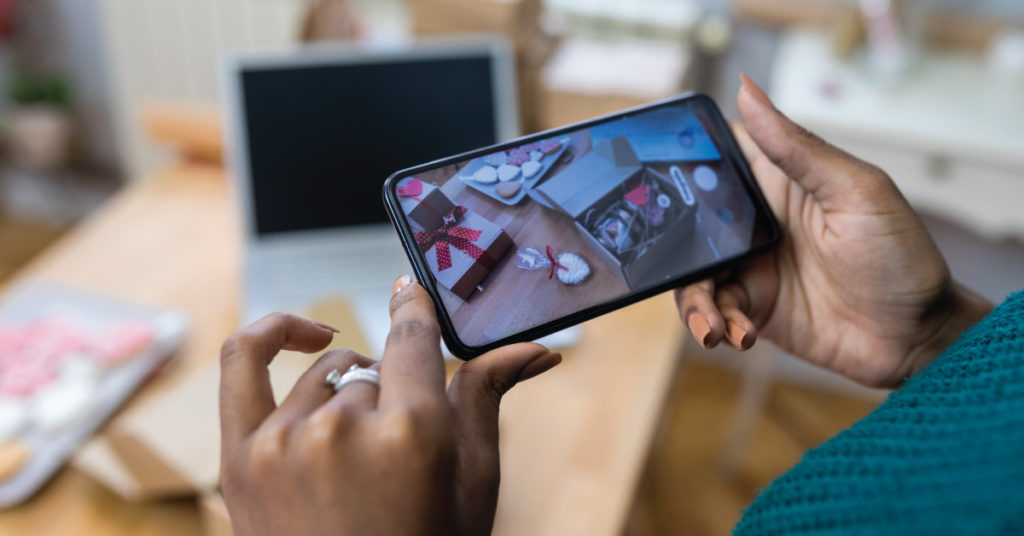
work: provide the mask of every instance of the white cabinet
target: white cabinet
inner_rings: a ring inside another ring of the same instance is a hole
[[[796,30],[784,36],[773,68],[771,93],[778,108],[793,119],[843,149],[886,170],[915,207],[944,216],[983,236],[1024,238],[1024,88],[1000,85],[977,58],[950,54],[925,54],[900,83],[888,85],[873,83],[862,62],[839,63],[831,54],[827,35]]]

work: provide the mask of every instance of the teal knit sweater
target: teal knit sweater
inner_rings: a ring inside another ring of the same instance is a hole
[[[818,448],[808,451],[797,465],[775,481],[747,508],[734,533],[738,535],[786,534],[847,535],[872,534],[927,535],[1024,534],[1024,290],[1013,295],[958,340],[922,372],[911,379],[869,415]]]

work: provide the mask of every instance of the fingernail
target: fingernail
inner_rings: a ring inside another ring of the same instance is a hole
[[[727,330],[726,337],[732,345],[743,350],[749,349],[754,343],[755,337],[738,323],[730,320],[727,324]]]
[[[704,315],[695,312],[690,314],[687,318],[687,324],[692,334],[695,338],[703,347],[707,348],[709,336],[711,331],[710,325]]]
[[[331,331],[335,333],[339,333],[341,332],[337,329],[331,326],[324,323],[318,322],[312,322],[316,325],[324,329]]]
[[[754,82],[744,73],[740,73],[740,76],[742,85],[755,100],[767,107],[774,108],[774,106],[767,94]]]
[[[406,287],[412,282],[412,278],[408,275],[403,275],[398,278],[393,286],[392,295],[395,295]]]
[[[517,382],[524,381],[537,376],[553,368],[562,362],[562,358],[561,353],[547,352],[530,361],[520,372]]]

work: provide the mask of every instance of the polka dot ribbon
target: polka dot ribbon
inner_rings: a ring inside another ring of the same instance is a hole
[[[438,270],[442,271],[452,267],[450,246],[462,251],[475,260],[479,259],[486,252],[472,242],[480,238],[482,231],[457,225],[457,221],[466,213],[467,209],[462,206],[457,206],[444,217],[440,228],[430,231],[422,231],[415,233],[415,239],[422,250],[427,251],[432,245],[435,249],[437,258]]]

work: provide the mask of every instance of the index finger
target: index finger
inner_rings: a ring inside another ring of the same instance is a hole
[[[276,407],[273,396],[267,366],[281,350],[313,352],[323,349],[331,342],[335,330],[324,325],[292,315],[283,313],[272,313],[229,337],[221,348],[220,411],[222,438],[225,452],[231,450],[255,430]]]
[[[381,389],[378,406],[384,408],[388,406],[416,401],[443,401],[445,397],[445,369],[439,344],[440,332],[433,303],[425,290],[417,283],[410,283],[395,294],[391,299],[390,308],[392,323],[381,364]]]

